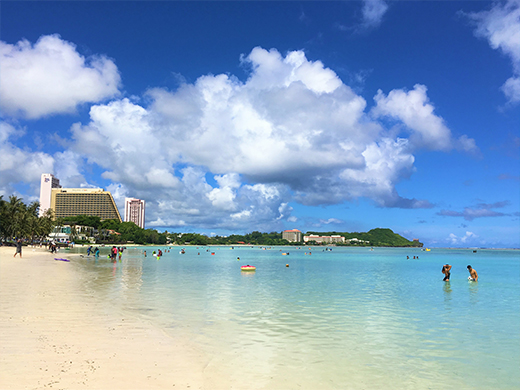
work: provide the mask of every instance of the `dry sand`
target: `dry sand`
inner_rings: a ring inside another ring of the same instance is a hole
[[[23,248],[23,258],[13,258],[15,247],[0,247],[0,389],[126,389],[207,389],[228,388],[229,383],[213,371],[211,361],[200,349],[192,345],[187,337],[168,335],[160,329],[137,318],[124,317],[118,313],[111,313],[98,299],[83,289],[73,263],[55,261],[53,257],[59,257],[41,249]]]

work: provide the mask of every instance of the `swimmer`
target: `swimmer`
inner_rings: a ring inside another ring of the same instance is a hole
[[[468,280],[473,281],[478,281],[478,275],[476,271],[470,266],[472,265],[468,265],[467,268],[470,274],[470,277],[468,277]]]
[[[451,265],[447,264],[445,264],[442,268],[442,272],[445,276],[443,280],[444,281],[449,281],[450,277],[450,271],[452,267]]]

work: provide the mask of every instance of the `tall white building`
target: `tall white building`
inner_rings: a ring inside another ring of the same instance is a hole
[[[40,197],[40,201],[39,216],[42,217],[45,213],[51,206],[52,188],[61,188],[61,186],[58,179],[51,174],[45,173],[41,175]]]
[[[145,223],[145,201],[140,199],[132,198],[125,198],[125,205],[124,222],[134,222],[138,226],[144,229]]]
[[[282,238],[285,239],[290,242],[301,242],[302,240],[302,233],[300,230],[296,229],[291,229],[293,230],[286,230],[282,232]]]

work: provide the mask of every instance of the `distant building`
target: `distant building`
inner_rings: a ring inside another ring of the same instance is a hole
[[[115,219],[122,222],[119,212],[111,193],[100,188],[60,188],[52,190],[51,199],[51,208],[54,210],[56,218],[67,217],[81,215],[98,216],[102,220],[111,219]]]
[[[41,218],[50,207],[51,209],[51,199],[52,189],[57,188],[61,188],[60,184],[58,179],[51,174],[41,174],[40,197],[40,202],[39,215]]]
[[[40,199],[40,216],[44,214],[47,209],[53,209],[55,218],[60,218],[80,215],[99,216],[102,220],[109,219],[115,219],[122,223],[121,217],[111,193],[100,188],[62,188],[59,183],[59,180],[51,174],[42,174],[41,178]]]
[[[124,222],[134,222],[138,226],[144,229],[145,227],[145,201],[140,199],[132,198],[125,198],[125,205]]]
[[[307,235],[309,236],[304,236],[304,242],[317,242],[315,243],[320,244],[324,243],[326,244],[337,243],[345,243],[345,237],[338,235],[325,236],[313,235]]]
[[[362,240],[361,240],[357,238],[351,238],[353,239],[348,239],[345,241],[351,244],[370,244],[370,241]]]
[[[282,232],[282,239],[285,239],[290,242],[301,242],[302,240],[302,232],[297,229],[294,229],[290,230],[286,230]]]
[[[50,241],[65,243],[68,243],[75,239],[85,241],[96,242],[93,236],[94,231],[94,227],[77,225],[73,226],[66,224],[62,226],[55,226],[52,231],[47,238]]]

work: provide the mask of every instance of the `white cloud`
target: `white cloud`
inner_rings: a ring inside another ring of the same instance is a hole
[[[362,197],[370,198],[383,207],[421,208],[433,207],[427,200],[401,198],[394,186],[414,172],[414,151],[421,147],[447,151],[456,144],[447,125],[436,115],[426,93],[426,87],[418,85],[412,91],[394,90],[386,96],[380,91],[375,98],[377,104],[369,116],[365,111],[367,103],[319,61],[309,61],[302,51],[290,52],[285,57],[273,49],[256,48],[241,61],[252,66],[250,75],[244,83],[230,75],[208,75],[200,77],[195,83],[182,85],[175,91],[154,88],[147,92],[149,105],[145,107],[125,99],[91,107],[89,124],[76,124],[71,128],[74,153],[105,169],[103,177],[123,185],[127,193],[147,200],[149,220],[174,225],[218,226],[223,228],[272,229],[273,224],[296,221],[288,202],[295,201],[308,205],[336,204]],[[409,139],[392,134],[379,119],[389,117],[406,126],[411,134]],[[475,148],[474,141],[464,136],[459,143],[462,150]],[[215,181],[215,185],[208,184],[207,177]]]
[[[501,88],[502,90],[509,102],[513,103],[518,102],[520,102],[520,76],[515,76],[517,77],[512,77],[507,80]]]
[[[302,51],[289,52],[284,56],[274,49],[254,48],[250,54],[241,58],[242,63],[250,66],[250,75],[244,83],[231,75],[204,75],[191,84],[182,84],[175,92],[153,87],[146,94],[145,105],[125,98],[91,106],[89,123],[76,123],[70,128],[71,140],[63,140],[68,149],[53,156],[27,152],[24,158],[38,158],[42,161],[36,172],[52,172],[69,185],[88,186],[81,169],[85,162],[103,169],[102,177],[111,180],[116,201],[121,205],[125,196],[133,196],[147,200],[147,217],[152,226],[189,226],[241,230],[281,230],[286,221],[294,223],[297,219],[289,202],[299,202],[306,205],[336,204],[362,197],[369,198],[382,207],[420,208],[433,207],[428,201],[403,198],[396,191],[395,185],[414,172],[414,151],[420,148],[447,150],[453,147],[469,150],[475,148],[474,140],[464,137],[455,142],[444,120],[436,115],[426,93],[426,87],[418,85],[411,91],[393,90],[386,96],[381,92],[375,97],[376,106],[367,114],[365,100],[342,82],[336,73],[319,62],[309,60]],[[3,149],[13,148],[8,139],[22,130],[6,127],[0,133]],[[398,133],[385,127],[387,117],[406,127],[411,135]],[[55,37],[63,45],[69,45]]]
[[[34,152],[18,147],[10,141],[23,135],[24,130],[15,127],[8,123],[1,121],[0,124],[0,194],[5,196],[13,194],[16,192],[12,186],[12,183],[22,183],[31,184],[39,187],[41,172],[53,172],[55,161],[51,155],[41,152]]]
[[[236,197],[236,192],[241,184],[239,178],[237,174],[227,174],[220,176],[215,176],[215,179],[219,185],[219,187],[213,189],[208,193],[206,195],[211,202],[213,206],[219,209],[233,211],[237,208],[234,202]]]
[[[433,206],[428,201],[424,200],[408,199],[400,197],[395,190],[395,184],[403,178],[408,177],[413,171],[414,156],[410,153],[410,149],[408,144],[408,140],[402,139],[392,140],[384,137],[380,142],[369,144],[363,154],[366,164],[363,169],[346,169],[340,174],[340,178],[344,180],[343,184],[339,189],[340,193],[347,193],[351,198],[364,197],[370,198],[383,207],[418,208],[429,208]]]
[[[104,105],[92,106],[90,113],[91,121],[86,127],[76,123],[71,129],[74,142],[73,150],[77,153],[86,157],[89,161],[107,169],[103,174],[104,178],[124,183],[135,188],[157,187],[161,188],[174,188],[179,184],[167,152],[169,145],[164,143],[159,134],[151,124],[148,111],[142,107],[132,103],[127,98]]]
[[[59,35],[42,36],[33,46],[28,40],[22,40],[13,45],[0,41],[0,106],[5,114],[35,119],[53,114],[73,112],[79,104],[97,102],[116,96],[119,92],[120,76],[116,66],[113,61],[103,56],[92,56],[87,59],[78,53],[74,44],[61,39]]]
[[[366,27],[376,27],[380,25],[384,14],[388,11],[388,6],[386,2],[382,0],[364,0],[363,3],[362,13],[363,17],[363,25]]]
[[[479,37],[486,38],[493,49],[499,50],[509,57],[512,61],[514,77],[509,78],[501,88],[511,104],[520,102],[520,0],[509,0],[505,2],[495,2],[490,10],[481,12],[468,14],[468,17],[475,22],[476,26],[475,34]]]
[[[54,158],[55,162],[54,167],[54,174],[59,178],[61,183],[71,188],[92,187],[85,179],[81,172],[84,161],[81,156],[69,150],[62,152],[58,152],[54,154]],[[44,172],[50,172],[49,170]]]
[[[457,217],[462,217],[466,220],[471,221],[476,218],[491,217],[500,217],[512,215],[508,213],[498,212],[492,209],[508,207],[510,205],[509,201],[501,201],[494,203],[490,204],[484,203],[479,204],[473,207],[465,207],[463,211],[459,211],[449,210],[443,209],[437,214],[442,216]]]
[[[397,119],[403,123],[411,134],[410,139],[411,145],[415,148],[420,147],[435,150],[447,151],[454,147],[456,143],[452,138],[451,132],[442,118],[434,114],[434,106],[430,103],[426,93],[427,89],[426,86],[417,84],[412,91],[398,90],[392,90],[386,97],[380,89],[375,97],[376,106],[372,109],[372,113],[376,118],[387,117]],[[462,148],[476,148],[474,141],[466,136],[459,141]]]
[[[345,221],[340,220],[336,218],[330,218],[326,220],[321,219],[318,221],[322,224],[328,225],[329,224],[340,224],[344,222]]]
[[[263,90],[267,90],[272,88],[287,87],[296,82],[300,82],[309,90],[316,93],[330,93],[342,85],[341,81],[333,71],[324,67],[320,61],[311,62],[307,60],[303,51],[293,51],[288,53],[284,59],[276,49],[272,49],[268,51],[256,46],[248,56],[242,59],[245,64],[250,64],[253,70],[251,78],[248,81],[248,85],[253,88]]]
[[[476,241],[474,240],[478,238],[478,236],[472,232],[468,231],[466,231],[464,236],[460,237],[452,233],[449,234],[448,238],[448,242],[452,245],[456,246],[463,245],[469,245],[470,243]]]

